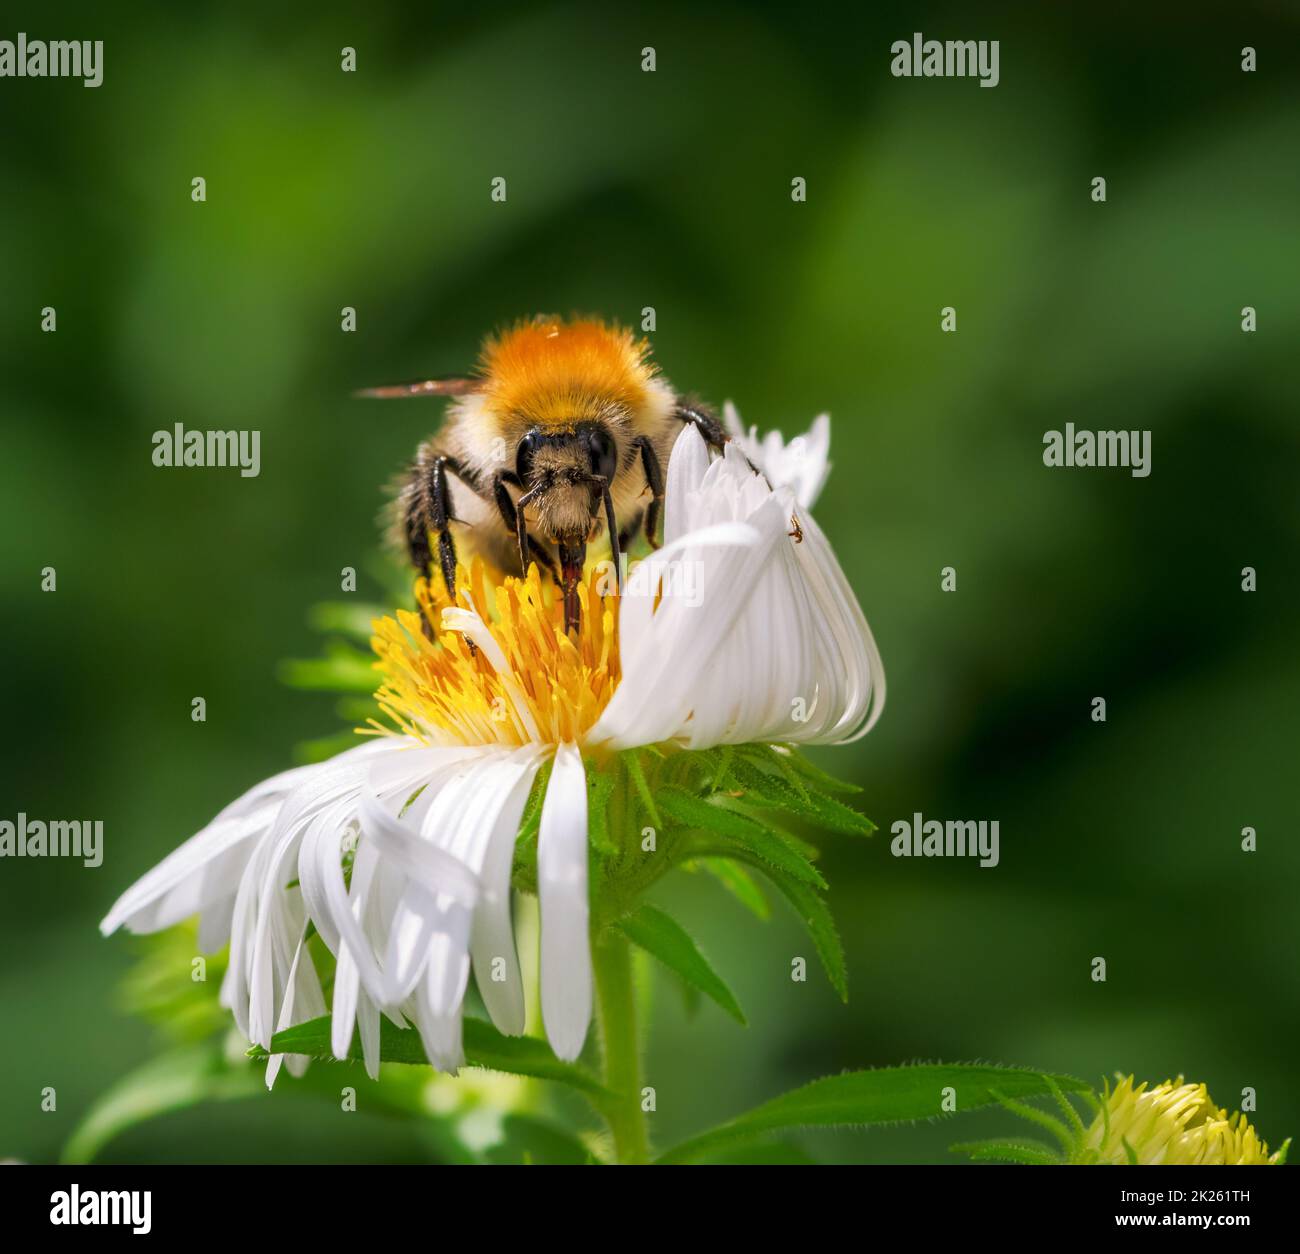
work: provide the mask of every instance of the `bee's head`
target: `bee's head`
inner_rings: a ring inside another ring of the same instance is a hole
[[[534,426],[518,441],[515,472],[523,493],[528,495],[542,533],[556,543],[586,541],[598,524],[603,489],[612,485],[617,467],[617,445],[607,424],[597,421],[585,421],[557,431]]]
[[[533,426],[519,441],[516,454],[516,473],[523,495],[536,518],[540,534],[556,546],[566,598],[573,596],[584,566],[587,542],[600,527],[602,505],[613,483],[618,463],[618,447],[608,424],[598,420],[587,420],[559,430]]]

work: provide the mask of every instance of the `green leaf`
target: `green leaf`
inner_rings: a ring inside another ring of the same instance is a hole
[[[743,866],[727,858],[715,857],[701,857],[688,864],[698,866],[712,875],[748,909],[757,917],[765,921],[771,917],[771,908],[760,886]]]
[[[1041,1127],[1053,1135],[1062,1146],[1067,1154],[1071,1151],[1075,1142],[1070,1130],[1064,1123],[1047,1113],[1021,1102],[1013,1100],[1000,1092],[996,1092],[995,1096],[1008,1111]],[[1052,1094],[1062,1102],[1067,1101],[1059,1088]]]
[[[559,1061],[544,1042],[532,1037],[506,1037],[485,1021],[466,1017],[463,1024],[464,1051],[467,1065],[561,1083],[578,1089],[594,1100],[602,1101],[611,1096],[584,1066]],[[317,1059],[333,1061],[330,1016],[326,1015],[275,1034],[269,1051],[256,1046],[248,1052],[252,1058],[265,1058],[270,1053],[304,1054]],[[412,1065],[429,1065],[418,1031],[414,1029],[399,1029],[386,1018],[381,1018],[380,1055],[382,1061]],[[358,1060],[363,1058],[358,1034],[354,1036],[349,1058]]]
[[[310,659],[288,659],[280,663],[277,673],[282,683],[294,688],[343,692],[373,692],[378,686],[378,676],[374,668],[375,657],[337,639],[325,643],[324,656]]]
[[[750,818],[677,787],[668,787],[661,790],[659,801],[661,810],[680,825],[705,831],[722,838],[729,845],[751,853],[763,862],[795,879],[824,888],[826,884],[819,872],[802,854],[782,838]]]
[[[714,1161],[718,1165],[818,1166],[818,1161],[800,1147],[784,1142],[759,1142],[751,1145],[742,1146],[718,1156]]]
[[[1062,1161],[1048,1145],[1030,1138],[1019,1139],[989,1140],[950,1145],[950,1151],[964,1153],[975,1161],[995,1161],[1034,1165],[1059,1165]]]
[[[663,1163],[682,1163],[714,1156],[765,1135],[796,1128],[870,1126],[944,1117],[944,1089],[953,1088],[959,1112],[996,1104],[1000,1098],[1047,1096],[1051,1091],[1046,1077],[1039,1072],[976,1064],[932,1064],[853,1072],[821,1079],[779,1097],[731,1121],[679,1144],[658,1159]],[[1064,1091],[1081,1091],[1089,1086],[1072,1077],[1057,1075],[1050,1078]]]
[[[842,944],[828,905],[813,888],[797,880],[765,871],[769,879],[786,898],[799,916],[810,936],[822,965],[832,985],[845,1003],[848,999],[847,968]]]
[[[72,1133],[61,1154],[61,1162],[68,1164],[91,1163],[107,1144],[127,1129],[166,1113],[181,1110],[206,1101],[240,1099],[267,1092],[261,1071],[245,1065],[235,1069],[226,1064],[218,1044],[207,1043],[174,1050],[152,1059],[116,1082],[96,1100]]]
[[[324,633],[339,633],[368,644],[374,635],[373,621],[384,617],[392,612],[376,604],[349,602],[323,602],[313,605],[308,612],[308,622],[311,629]]]
[[[501,1165],[588,1165],[597,1161],[589,1147],[571,1132],[548,1121],[530,1115],[508,1114],[502,1121],[502,1139],[483,1151],[484,1161]]]
[[[354,727],[377,717],[381,714],[371,693],[365,696],[345,695],[336,702],[335,711],[340,718]]]
[[[651,905],[644,905],[620,921],[618,926],[628,938],[717,1004],[743,1026],[747,1023],[743,1012],[731,991],[712,968],[688,933],[667,914]]]

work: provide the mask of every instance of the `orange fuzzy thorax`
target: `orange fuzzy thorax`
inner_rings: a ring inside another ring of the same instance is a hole
[[[634,414],[644,406],[656,368],[647,361],[648,344],[627,330],[592,320],[565,321],[554,318],[539,318],[518,325],[487,342],[481,358],[482,394],[492,412],[534,425],[564,427],[583,420],[605,417],[613,407]]]

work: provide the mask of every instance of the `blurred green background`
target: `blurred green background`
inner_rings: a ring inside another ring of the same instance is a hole
[[[1185,1071],[1231,1108],[1257,1089],[1256,1125],[1273,1146],[1300,1127],[1293,1067],[1300,970],[1294,949],[1300,527],[1296,344],[1300,329],[1300,26],[1293,6],[1253,1],[1169,16],[1117,7],[907,5],[425,6],[417,13],[325,1],[306,8],[9,4],[3,37],[104,39],[105,84],[0,79],[0,414],[0,542],[7,719],[1,815],[103,818],[107,853],[97,871],[69,861],[0,861],[0,1155],[51,1159],[96,1095],[159,1048],[156,1031],[123,1009],[118,989],[137,949],[95,928],[117,893],[241,790],[288,764],[294,743],[338,730],[332,699],[280,686],[277,660],[316,651],[308,607],[337,596],[340,567],[377,571],[379,489],[439,419],[436,404],[364,405],[347,398],[353,386],[464,370],[485,331],[527,312],[585,310],[632,322],[654,306],[656,357],[677,385],[791,433],[829,409],[835,470],[817,511],[872,622],[889,671],[889,710],[868,739],[816,760],[860,785],[876,839],[828,838],[824,866],[850,961],[851,1003],[842,1007],[818,971],[794,985],[788,959],[810,949],[789,913],[762,927],[713,885],[681,875],[664,894],[741,997],[751,1028],[659,996],[648,1061],[662,1145],[821,1073],[919,1059],[987,1059],[1099,1077],[1120,1068],[1154,1080]],[[271,1095],[169,1115],[128,1132],[104,1156],[129,1161],[408,1160],[432,1152],[403,1122],[362,1110],[341,1134],[336,1103],[305,1101],[286,1083]],[[846,1161],[952,1161],[947,1144],[1017,1126],[991,1113],[958,1124],[804,1138],[817,1157]],[[1001,820],[1001,865],[891,858],[887,825],[913,813]],[[1153,472],[1045,470],[1041,436],[1067,423],[1152,430]],[[912,34],[1001,40],[1001,83],[891,78],[889,44]],[[154,468],[150,435],[175,424],[262,431],[262,474]],[[958,309],[958,333],[939,334],[943,305]],[[1259,309],[1259,331],[1241,333],[1242,306]],[[1259,830],[1259,852],[1239,851],[1244,825]],[[1242,46],[1258,48],[1259,71],[1241,73]],[[341,307],[358,309],[357,333],[339,331]],[[40,333],[44,305],[57,307],[58,333]],[[343,46],[358,49],[357,73],[339,72]],[[1090,721],[1092,697],[1107,697],[1109,722]],[[1108,203],[1090,201],[1093,176],[1108,178]],[[1239,590],[1244,565],[1258,568],[1259,591]],[[192,697],[207,697],[208,722],[190,721]],[[45,565],[58,568],[57,593],[39,591]],[[505,205],[487,195],[496,175],[509,179]]]

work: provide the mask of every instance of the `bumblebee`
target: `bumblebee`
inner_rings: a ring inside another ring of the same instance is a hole
[[[436,543],[438,564],[449,595],[454,599],[460,551],[451,526],[458,523],[460,542],[505,573],[523,575],[533,561],[549,571],[563,590],[566,630],[579,628],[579,588],[588,546],[605,534],[616,571],[621,571],[621,557],[641,531],[655,548],[664,491],[664,467],[683,424],[694,424],[711,447],[719,449],[730,439],[714,414],[693,399],[676,393],[651,360],[648,342],[624,328],[597,320],[538,316],[487,339],[475,370],[466,376],[363,389],[360,397],[453,397],[441,430],[421,445],[396,494],[391,531],[418,573],[428,575]]]

